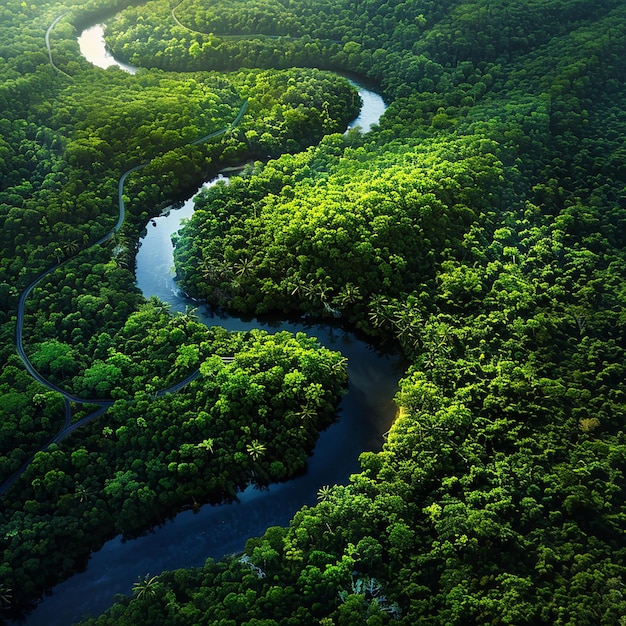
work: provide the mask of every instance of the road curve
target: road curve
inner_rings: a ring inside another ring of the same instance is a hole
[[[113,228],[97,241],[56,263],[36,277],[22,292],[18,301],[16,331],[16,351],[31,377],[52,391],[59,393],[64,398],[65,408],[65,417],[64,424],[53,438],[37,451],[44,451],[53,443],[57,443],[85,424],[104,414],[113,403],[112,399],[91,399],[81,398],[64,390],[41,374],[30,361],[24,349],[23,331],[26,301],[36,286],[70,259],[83,251],[96,245],[103,245],[120,230],[125,220],[125,206],[123,198],[124,185],[129,175],[149,164],[145,163],[128,168],[121,176],[118,183],[118,219]],[[189,143],[196,145],[226,133],[238,125],[247,109],[248,101],[245,100],[233,122],[222,129],[208,134]],[[74,423],[71,423],[72,415],[71,402],[79,404],[90,404],[99,405],[98,409]],[[0,487],[0,497],[4,495],[35,458],[33,453]],[[179,390],[200,376],[199,370],[195,370],[183,380],[155,393],[156,398]],[[65,73],[53,64],[49,35],[53,28],[66,14],[62,14],[55,19],[46,31],[45,40],[49,55],[51,65],[60,72]]]
[[[67,15],[67,13],[64,13],[56,18],[48,28],[45,34],[45,42],[48,53],[50,65],[58,72],[62,74],[71,79],[72,79],[72,76],[68,74],[57,66],[55,64],[52,57],[52,52],[50,42],[50,35],[52,31],[56,25],[61,19]]]

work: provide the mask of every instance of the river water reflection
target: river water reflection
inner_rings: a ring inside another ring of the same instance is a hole
[[[216,316],[204,305],[199,305],[179,292],[173,273],[171,234],[177,230],[181,220],[191,215],[194,202],[190,199],[182,208],[157,218],[149,225],[137,258],[137,283],[146,296],[155,295],[179,312],[197,306],[196,314],[207,324],[218,324],[233,330],[263,328],[270,332],[281,330],[302,331],[315,336],[328,348],[341,351],[348,359],[349,388],[340,405],[338,421],[322,433],[304,475],[261,491],[251,487],[241,494],[237,502],[218,506],[203,506],[197,514],[187,510],[141,538],[125,541],[120,537],[106,543],[100,551],[92,555],[86,571],[55,587],[52,594],[43,601],[24,623],[30,626],[66,626],[86,615],[97,615],[111,605],[115,593],[130,594],[134,581],[148,573],[153,575],[169,569],[202,565],[207,557],[219,558],[225,554],[242,550],[247,538],[260,535],[270,525],[285,525],[303,505],[314,505],[318,489],[326,484],[347,483],[350,475],[358,470],[358,456],[363,450],[380,450],[384,432],[391,426],[395,413],[393,399],[403,368],[399,355],[379,352],[347,331],[332,325],[308,324],[305,320],[276,322]]]
[[[202,565],[207,557],[219,558],[225,554],[241,551],[247,538],[260,535],[270,525],[286,525],[299,508],[315,504],[317,492],[323,485],[348,482],[350,474],[358,471],[358,456],[364,450],[379,450],[395,415],[393,399],[404,366],[398,354],[378,351],[351,333],[331,324],[310,324],[304,319],[276,322],[264,320],[216,316],[206,306],[196,303],[179,292],[174,276],[171,235],[179,229],[181,220],[190,217],[193,211],[193,199],[189,199],[182,207],[149,223],[137,257],[137,284],[146,297],[154,295],[167,302],[175,312],[197,307],[196,314],[207,324],[218,324],[232,330],[262,328],[272,333],[279,330],[302,331],[314,336],[326,347],[342,352],[348,359],[349,388],[339,407],[339,419],[321,435],[304,475],[261,491],[251,487],[242,493],[235,503],[216,506],[203,506],[197,514],[187,510],[139,539],[124,541],[120,536],[108,542],[92,556],[85,571],[58,585],[22,623],[28,626],[67,626],[88,615],[95,616],[110,606],[116,593],[130,594],[134,581],[147,574],[155,575],[167,569]],[[136,69],[113,60],[105,49],[102,24],[82,32],[79,38],[82,53],[97,66],[106,67],[115,64],[132,73]],[[359,117],[350,124],[368,131],[384,111],[385,104],[377,93],[359,87],[364,106]]]
[[[122,62],[115,59],[106,48],[104,36],[104,24],[96,24],[82,31],[77,40],[81,54],[95,66],[105,69],[109,67],[115,66],[131,74],[136,74],[137,68],[133,66]]]

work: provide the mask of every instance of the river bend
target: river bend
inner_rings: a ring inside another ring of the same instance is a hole
[[[350,475],[359,470],[358,457],[363,450],[378,450],[395,414],[393,399],[403,368],[399,355],[382,353],[359,339],[353,334],[333,325],[311,325],[302,320],[274,322],[215,315],[206,307],[187,298],[178,290],[174,275],[171,236],[193,212],[193,199],[189,198],[180,209],[171,211],[149,223],[137,257],[137,283],[146,297],[155,295],[169,304],[174,311],[183,311],[191,306],[198,307],[196,313],[206,324],[218,324],[232,330],[262,328],[274,333],[279,330],[302,331],[315,336],[328,348],[341,351],[348,359],[349,391],[340,403],[338,421],[322,433],[304,475],[261,491],[252,487],[240,494],[237,503],[202,507],[199,512],[185,511],[141,537],[126,541],[119,537],[108,542],[91,557],[86,570],[58,585],[22,623],[28,626],[66,626],[87,615],[95,616],[110,606],[116,593],[128,594],[138,577],[180,567],[202,566],[207,557],[219,558],[225,554],[241,551],[247,538],[260,535],[270,525],[285,525],[303,505],[314,505],[318,488],[328,484],[347,483]],[[106,50],[101,23],[82,31],[78,39],[81,53],[95,65],[104,68],[115,65],[132,74],[137,68],[116,61]],[[361,114],[348,127],[359,126],[366,131],[377,122],[386,107],[379,94],[357,85],[363,102]]]

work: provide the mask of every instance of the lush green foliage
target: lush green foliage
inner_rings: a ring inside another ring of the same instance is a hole
[[[0,467],[2,507],[0,513],[1,609],[18,610],[72,572],[110,536],[139,533],[182,508],[231,497],[252,480],[262,485],[302,471],[319,432],[331,422],[346,380],[342,356],[320,348],[313,338],[253,334],[246,337],[208,330],[189,315],[172,317],[159,302],[145,303],[134,284],[132,269],[137,238],[147,219],[225,166],[264,155],[302,149],[329,132],[343,129],[359,108],[357,92],[346,79],[315,70],[243,71],[230,75],[202,72],[183,76],[150,69],[131,76],[117,69],[97,70],[81,59],[76,41],[77,26],[117,6],[110,1],[56,4],[8,2],[2,9],[0,184],[0,334]],[[34,368],[67,396],[31,378],[16,352],[16,316],[20,294],[41,275],[24,304],[23,346]],[[93,246],[114,228],[119,217],[118,186],[122,173],[137,165],[121,189],[126,212],[119,228],[105,244]],[[78,398],[107,401],[109,407],[79,402]],[[217,355],[235,356],[226,365]]]
[[[103,421],[89,422],[62,442],[36,454],[20,481],[20,498],[7,498],[4,504],[5,556],[3,579],[21,583],[24,588],[14,592],[15,598],[27,597],[75,570],[76,563],[113,534],[133,535],[158,522],[178,509],[233,497],[251,481],[263,485],[303,470],[319,430],[332,422],[345,374],[341,355],[317,347],[316,339],[282,333],[271,335],[259,331],[236,336],[219,329],[210,330],[183,315],[172,319],[156,300],[131,315],[115,339],[103,332],[94,338],[103,357],[84,370],[83,386],[94,394],[118,397]],[[177,393],[154,394],[164,386],[163,379],[182,380],[186,372],[199,365],[202,376]],[[63,347],[67,358],[72,347],[55,340],[44,347],[48,353]],[[133,389],[122,392],[117,386],[132,380]],[[146,362],[153,366],[149,381],[145,381]],[[219,355],[234,356],[232,362],[224,363]]]
[[[369,66],[362,48],[357,63],[373,76],[382,75],[388,93],[396,96],[375,135],[326,138],[318,148],[250,169],[234,184],[209,191],[199,202],[199,212],[178,243],[177,256],[189,290],[237,310],[298,309],[344,317],[375,335],[397,338],[414,364],[398,392],[399,416],[382,453],[362,455],[363,470],[347,487],[322,488],[318,507],[300,512],[287,530],[270,529],[264,538],[248,542],[243,562],[208,563],[201,571],[163,575],[148,609],[172,622],[260,624],[270,614],[274,623],[384,624],[401,614],[403,623],[616,624],[626,615],[621,583],[624,571],[624,319],[624,175],[619,166],[623,134],[623,8],[616,3],[511,3],[479,2],[411,6],[425,18],[408,25],[399,6],[378,5],[362,36],[376,37],[378,20],[386,18],[387,42],[378,41]],[[244,26],[257,9],[246,3],[219,22],[195,3],[183,3],[175,13],[199,31],[229,34],[220,45],[250,47]],[[135,623],[148,604],[135,597],[97,623]],[[365,42],[344,30],[356,55]],[[288,4],[283,23],[298,14],[297,3]],[[287,59],[294,40],[280,41]],[[328,45],[327,65],[339,63]]]
[[[365,304],[385,296],[408,295],[434,276],[434,269],[444,257],[459,251],[468,230],[502,193],[502,165],[494,154],[497,145],[478,137],[419,143],[419,147],[406,143],[383,152],[377,146],[344,149],[342,138],[336,136],[325,139],[318,147],[298,156],[285,156],[246,177],[207,191],[198,199],[198,209],[177,245],[176,252],[185,289],[219,304],[242,312],[299,309],[339,315],[344,311],[354,322],[364,318]]]
[[[2,436],[7,474],[63,422],[63,400],[30,380],[12,351],[10,318],[19,290],[58,253],[72,258],[37,289],[27,309],[28,353],[48,375],[79,394],[109,393],[118,399],[109,411],[110,426],[94,422],[37,456],[20,485],[27,501],[5,499],[1,601],[18,603],[41,589],[41,551],[62,572],[73,568],[64,546],[85,547],[75,511],[85,509],[81,524],[111,519],[111,528],[131,533],[170,509],[231,492],[254,475],[261,481],[283,478],[286,463],[270,435],[296,454],[286,464],[300,469],[317,429],[327,422],[342,381],[340,360],[299,337],[233,336],[202,329],[191,319],[170,318],[153,303],[141,305],[127,268],[137,227],[163,199],[154,177],[167,170],[182,174],[181,189],[213,166],[301,149],[340,127],[355,103],[344,82],[313,72],[240,71],[241,67],[280,68],[298,64],[359,72],[380,81],[392,105],[373,134],[327,135],[316,148],[247,166],[241,177],[207,192],[177,246],[180,274],[192,293],[238,311],[296,310],[343,318],[379,340],[397,340],[412,363],[396,397],[400,412],[381,453],[365,453],[349,485],[321,488],[318,506],[301,510],[289,526],[248,541],[244,555],[139,581],[133,593],[92,624],[386,624],[617,624],[624,623],[626,416],[626,206],[624,170],[626,9],[618,0],[325,2],[157,2],[122,10],[107,31],[115,53],[146,68],[135,84],[115,71],[97,74],[148,106],[129,105],[126,146],[85,107],[92,71],[72,59],[68,23],[60,22],[57,64],[75,80],[52,70],[30,23],[49,24],[54,17],[9,4],[3,71],[3,179],[0,206],[11,230],[3,235],[2,268],[15,280],[0,286],[3,313]],[[119,170],[174,146],[180,149],[154,160],[130,182],[132,225],[110,251],[69,252],[74,239],[81,248],[106,230]],[[229,122],[244,97],[251,106],[238,129],[208,147],[181,147],[195,135]],[[141,131],[144,112],[161,112],[173,82],[181,86],[180,111]],[[200,365],[203,375],[180,394],[155,398],[150,395]],[[120,91],[98,96],[98,109],[116,117]],[[154,369],[147,375],[132,360],[149,352]],[[167,71],[237,70],[225,77],[201,72],[180,77]],[[303,422],[312,402],[321,406],[318,424]],[[101,153],[104,168],[95,182],[89,166]],[[163,422],[167,413],[181,420],[175,433]],[[202,108],[206,84],[212,95],[211,111]],[[227,366],[215,355],[238,354]],[[25,117],[10,98],[27,103]],[[293,428],[274,431],[281,419]]]

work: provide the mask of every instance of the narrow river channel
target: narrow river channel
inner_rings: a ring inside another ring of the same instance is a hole
[[[156,295],[176,312],[198,307],[196,313],[208,325],[218,324],[232,330],[262,328],[272,333],[279,330],[302,331],[314,336],[326,347],[342,352],[348,359],[349,389],[339,407],[339,419],[321,435],[304,475],[261,491],[251,487],[239,495],[238,502],[216,506],[203,506],[198,512],[186,511],[140,538],[124,541],[120,536],[108,542],[92,556],[85,571],[58,585],[22,623],[28,626],[67,626],[86,616],[95,616],[110,606],[116,593],[130,594],[134,581],[148,574],[154,575],[168,569],[203,565],[207,557],[219,558],[226,554],[241,551],[247,538],[262,534],[268,526],[286,525],[299,508],[315,504],[317,491],[324,485],[348,482],[350,474],[358,471],[358,456],[364,450],[379,450],[395,415],[393,399],[403,367],[400,355],[381,352],[339,327],[325,324],[309,324],[304,320],[271,322],[213,315],[208,308],[187,298],[178,290],[174,275],[171,237],[180,227],[181,221],[193,213],[193,201],[191,197],[180,209],[173,210],[149,223],[137,257],[137,283],[146,297]],[[78,39],[82,54],[95,65],[102,67],[117,65],[132,73],[135,68],[116,62],[105,49],[102,25],[96,25],[84,31]],[[376,123],[386,107],[379,95],[358,85],[363,102],[361,114],[349,127],[359,126],[365,131]]]

